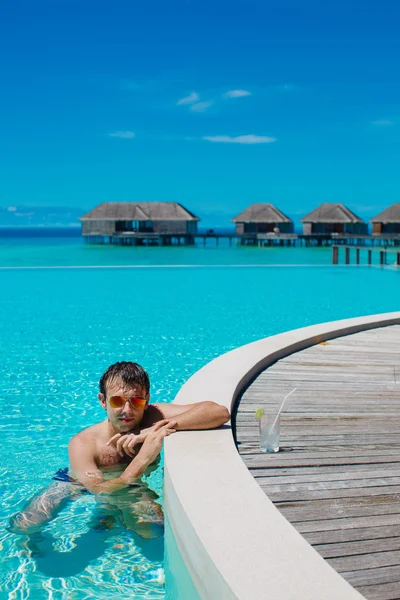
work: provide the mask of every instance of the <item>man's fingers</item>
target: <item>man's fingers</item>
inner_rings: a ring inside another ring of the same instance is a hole
[[[127,453],[129,451],[130,441],[129,439],[130,438],[126,439],[122,445],[122,449]]]
[[[124,437],[121,437],[117,440],[116,445],[116,449],[118,453],[121,457],[123,456],[123,452],[122,448],[124,443],[125,442]]]
[[[166,435],[169,435],[176,432],[176,430],[170,428],[169,424],[166,424],[156,432],[155,438],[158,438],[160,435],[163,439]]]
[[[110,438],[106,444],[107,446],[119,439],[122,436],[120,435],[122,434],[118,433],[116,434]]]
[[[162,439],[167,436],[168,436],[173,432],[167,428],[164,428],[160,430],[158,436],[156,436],[160,439]]]
[[[153,430],[156,431],[157,431],[162,427],[169,423],[169,421],[168,419],[164,419],[164,420],[159,421],[153,426]]]
[[[166,430],[168,430],[166,431],[173,433],[171,432],[176,432],[176,430],[173,425],[170,424],[172,423],[169,423],[162,428]]]
[[[136,439],[135,438],[131,439],[130,440],[128,436],[128,439],[124,442],[123,447],[124,452],[129,456],[132,457],[136,454],[135,453],[134,447],[136,443]]]

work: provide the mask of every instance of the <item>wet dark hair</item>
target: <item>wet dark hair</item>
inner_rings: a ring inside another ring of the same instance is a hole
[[[131,386],[138,385],[145,388],[147,394],[149,393],[150,387],[150,381],[147,373],[139,364],[132,362],[117,362],[109,367],[102,376],[99,383],[100,392],[106,397],[106,388],[108,380],[117,379],[121,379],[123,383]]]

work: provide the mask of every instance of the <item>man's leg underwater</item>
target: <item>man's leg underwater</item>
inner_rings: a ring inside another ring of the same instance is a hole
[[[120,519],[125,528],[133,531],[143,538],[150,539],[161,537],[164,532],[164,515],[161,505],[155,501],[159,496],[149,488],[143,490],[143,486],[141,490],[132,490],[122,497],[118,499],[118,507],[120,511]]]
[[[55,481],[29,501],[26,507],[11,518],[9,528],[13,533],[24,534],[29,534],[41,531],[46,524],[54,518],[66,505],[70,501],[81,496],[83,491],[75,486],[70,481]]]
[[[158,503],[150,499],[143,499],[128,507],[122,511],[122,519],[127,529],[132,529],[141,537],[147,539],[152,539],[161,537],[164,532],[164,516],[162,508]]]

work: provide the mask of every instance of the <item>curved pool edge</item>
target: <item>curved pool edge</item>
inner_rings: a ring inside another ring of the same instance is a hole
[[[165,440],[165,464],[164,493],[167,518],[183,563],[191,579],[196,594],[203,599],[223,599],[256,600],[269,597],[279,600],[306,598],[310,600],[353,600],[364,598],[326,562],[279,512],[258,485],[237,453],[230,426],[211,431],[182,432]],[[259,373],[279,359],[323,341],[366,330],[400,323],[400,312],[395,312],[324,323],[290,331],[253,342],[222,355],[210,362],[192,376],[180,390],[173,402],[185,404],[212,399],[232,410],[246,388]],[[180,572],[173,569],[168,576],[175,581],[175,589],[179,589]]]

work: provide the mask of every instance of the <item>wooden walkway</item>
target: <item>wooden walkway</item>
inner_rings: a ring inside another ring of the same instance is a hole
[[[277,362],[261,374],[244,394],[236,414],[236,434],[239,452],[246,465],[261,487],[285,517],[330,564],[368,600],[400,600],[400,324],[355,334],[311,347]],[[274,455],[261,453],[258,446],[258,425],[254,412],[259,407],[275,411],[285,395],[296,386],[297,390],[290,398],[281,419],[281,451]]]

